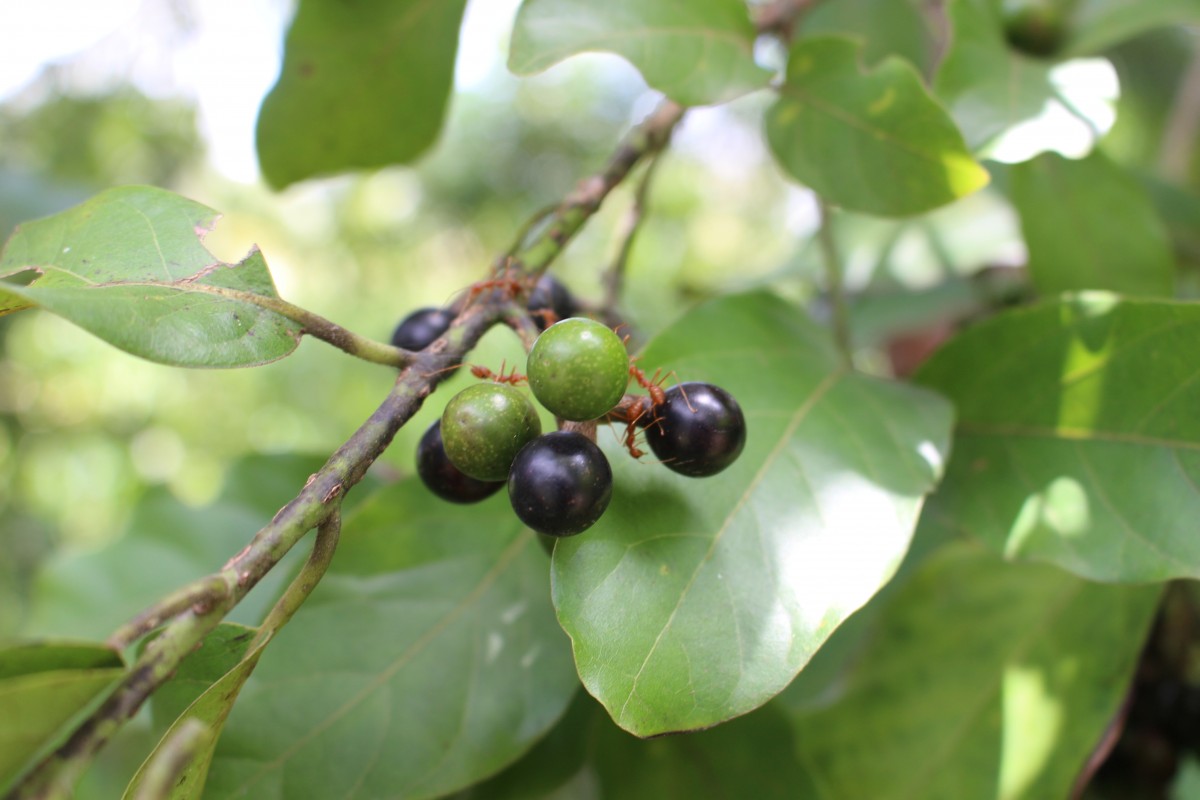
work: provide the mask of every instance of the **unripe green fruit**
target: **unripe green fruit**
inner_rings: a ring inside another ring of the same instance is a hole
[[[447,457],[464,474],[482,481],[500,481],[506,479],[513,460],[520,448],[541,433],[541,422],[531,402],[518,390],[502,384],[483,383],[471,386],[458,393],[445,407],[441,425],[443,444]]]
[[[571,318],[554,324],[539,336],[529,355],[527,369],[529,384],[539,402],[557,416],[568,420],[579,421],[595,419],[610,411],[624,395],[629,377],[629,358],[622,341],[612,330],[600,323],[586,318]]]

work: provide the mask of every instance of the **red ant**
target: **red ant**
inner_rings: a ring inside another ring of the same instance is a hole
[[[493,289],[500,289],[510,299],[526,289],[525,283],[519,278],[520,272],[513,267],[510,259],[508,259],[498,277],[476,282],[469,287],[463,305],[468,307],[480,294]]]
[[[486,367],[479,365],[470,366],[470,370],[475,377],[486,380],[491,380],[500,383],[514,386],[527,381],[527,377],[516,372],[515,365],[507,375],[505,373],[505,362],[502,362],[501,368],[498,374],[493,372]]]

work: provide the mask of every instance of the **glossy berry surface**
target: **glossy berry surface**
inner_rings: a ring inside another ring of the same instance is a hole
[[[494,494],[504,485],[504,481],[481,481],[467,475],[457,468],[446,455],[441,434],[441,423],[439,419],[429,427],[418,444],[416,462],[418,475],[429,490],[439,497],[450,502],[464,504],[478,502]]]
[[[551,326],[539,336],[529,354],[527,371],[530,387],[540,403],[557,416],[568,420],[579,421],[595,419],[612,409],[624,395],[629,378],[629,359],[623,342],[613,331],[601,323],[585,318],[570,318]]]
[[[470,477],[484,481],[502,481],[507,478],[510,465],[519,450],[541,433],[541,423],[536,411],[526,396],[513,387],[494,383],[483,383],[471,386],[460,392],[447,403],[441,419],[441,430],[445,451],[453,465]]]
[[[514,510],[523,523],[539,533],[560,537],[575,535],[592,526],[607,508],[612,495],[612,474],[610,466],[602,451],[588,438],[576,432],[556,431],[536,438],[522,449],[513,462],[508,481],[509,497]]]
[[[705,477],[719,473],[735,461],[742,451],[746,437],[745,419],[739,404],[728,392],[712,384],[696,382],[688,382],[671,387],[665,393],[665,402],[655,409],[653,420],[645,428],[646,438],[655,456],[673,471],[692,477]]]
[[[549,324],[572,317],[575,312],[575,303],[568,289],[560,282],[549,274],[544,274],[539,280],[530,294],[527,303],[528,310],[533,313],[533,318],[540,330],[545,330]],[[549,316],[545,313],[537,312],[549,312]]]
[[[391,340],[393,346],[408,350],[416,351],[423,350],[443,334],[449,327],[454,318],[454,314],[446,309],[429,307],[417,310],[408,315],[397,327],[393,333]]]

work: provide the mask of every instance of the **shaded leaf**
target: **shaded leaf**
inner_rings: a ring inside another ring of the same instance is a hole
[[[1152,29],[1170,24],[1200,21],[1200,0],[1156,0],[1132,3],[1127,0],[1079,0],[1073,7],[1067,31],[1067,39],[1064,45],[1065,54],[1074,56],[1093,54]]]
[[[1013,51],[1006,42],[998,6],[988,0],[951,0],[948,10],[951,34],[949,47],[937,73],[934,85],[937,96],[943,101],[961,130],[969,149],[977,151],[1016,124],[1037,116],[1054,95],[1055,90],[1050,81],[1050,64]]]
[[[601,796],[629,800],[691,800],[695,798],[724,798],[787,799],[818,796],[818,792],[795,755],[795,742],[787,716],[773,703],[751,713],[709,730],[649,740],[640,740],[613,726],[606,718],[597,720],[593,746],[594,769],[601,789]]]
[[[773,152],[786,171],[831,202],[853,210],[888,216],[903,216],[933,209],[980,189],[989,181],[986,171],[971,158],[952,119],[924,87],[912,65],[892,57],[866,71],[859,62],[860,45],[849,39],[823,37],[798,40],[791,49],[786,80],[781,89],[781,97],[766,114],[767,137]]]
[[[1082,766],[1120,706],[1158,603],[1161,587],[1117,587],[1092,584],[1045,565],[1010,564],[972,544],[952,544],[931,558],[894,597],[885,610],[871,643],[836,701],[795,715],[799,755],[826,797],[920,798],[1066,798]]]
[[[428,149],[438,138],[452,85],[458,33],[466,0],[372,0],[350,3],[327,0],[302,0],[287,35],[280,77],[262,104],[257,125],[257,151],[264,178],[276,188],[319,175],[354,169],[373,168],[412,161]]]
[[[1097,150],[1084,159],[1074,161],[1050,152],[1012,168],[1011,191],[1029,253],[1029,270],[1038,289],[1046,294],[1079,289],[1101,289],[1135,295],[1172,295],[1174,291],[1174,263],[1167,233],[1140,181]]]
[[[746,414],[749,439],[739,460],[718,477],[697,482],[650,463],[636,463],[609,447],[616,483],[609,511],[587,535],[558,542],[553,558],[554,598],[561,624],[571,636],[580,677],[622,728],[642,736],[709,726],[759,707],[786,686],[838,624],[889,579],[907,548],[922,498],[938,479],[951,421],[949,405],[933,394],[844,371],[825,331],[808,322],[797,309],[766,295],[746,295],[703,306],[672,326],[649,346],[641,363],[723,386],[737,397]]]
[[[35,581],[27,633],[39,636],[103,637],[168,592],[216,570],[240,550],[283,504],[298,492],[306,480],[324,460],[296,455],[247,458],[233,469],[227,479],[228,490],[210,506],[198,509],[184,506],[165,490],[153,490],[141,499],[123,536],[107,547],[98,551],[55,554],[42,568]],[[256,623],[288,577],[286,563],[271,571],[234,610],[232,619]]]
[[[9,786],[37,756],[44,754],[57,744],[68,727],[67,723],[81,714],[125,672],[123,662],[114,650],[98,645],[49,642],[20,644],[0,649],[0,792]]]
[[[868,65],[889,56],[898,56],[907,60],[923,73],[927,71],[937,52],[937,31],[932,29],[931,18],[921,0],[838,0],[838,2],[816,3],[804,14],[803,27],[804,35],[823,34],[840,34],[862,39],[864,43],[862,58]]]
[[[229,367],[257,365],[282,358],[296,348],[300,334],[299,325],[260,305],[278,297],[261,253],[254,250],[239,264],[225,264],[206,250],[201,241],[218,216],[213,210],[164,190],[134,186],[108,190],[65,212],[19,226],[0,255],[0,315],[37,305],[68,320],[121,349],[154,362],[191,367]]]
[[[594,700],[581,693],[561,720],[533,750],[502,773],[455,796],[455,800],[586,800],[604,798],[661,800],[703,798],[790,798],[818,796],[798,762],[789,716],[775,703],[710,730],[648,740],[639,739],[617,728]]]
[[[700,105],[723,102],[767,85],[771,73],[754,63],[753,48],[756,32],[741,0],[690,0],[686,4],[667,0],[610,0],[601,4],[584,0],[524,0],[516,18],[509,58],[509,68],[521,76],[539,72],[572,55],[589,51],[611,52],[626,58],[640,71],[648,84],[683,105]]]
[[[221,730],[239,695],[240,690],[249,677],[270,640],[266,638],[248,651],[257,629],[223,623],[207,636],[199,649],[183,661],[175,675],[154,694],[151,707],[156,724],[168,723],[158,745],[143,763],[123,795],[127,800],[134,798],[147,779],[150,765],[171,738],[192,720],[203,723],[206,732],[201,744],[179,776],[169,797],[173,800],[188,800],[202,796],[208,771]]]
[[[1195,354],[1200,348],[1200,306],[1184,303],[1123,300],[1103,293],[1087,293],[997,316],[957,336],[920,369],[916,380],[948,395],[959,411],[953,453],[944,482],[927,510],[953,526],[979,536],[1008,555],[1050,561],[1088,578],[1110,581],[1157,581],[1175,577],[1200,577],[1200,544],[1194,521],[1200,518],[1200,428],[1194,409],[1200,404],[1200,383]]]
[[[566,643],[547,602],[546,558],[533,536],[508,512],[506,499],[494,497],[476,506],[450,506],[434,498],[419,481],[410,480],[381,491],[346,519],[339,551],[319,587],[268,649],[229,719],[209,777],[208,791],[215,797],[371,796],[432,797],[469,785],[515,760],[552,726],[578,688]]]

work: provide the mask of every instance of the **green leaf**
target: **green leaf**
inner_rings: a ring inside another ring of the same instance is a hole
[[[1054,96],[1054,88],[1050,81],[1051,64],[1016,53],[1007,45],[998,7],[988,0],[951,0],[948,12],[952,34],[949,47],[937,74],[934,86],[936,94],[946,105],[972,151],[978,151],[1001,134],[1018,123],[1036,117]]]
[[[709,730],[642,741],[599,719],[593,742],[593,765],[601,789],[600,796],[630,800],[692,800],[696,798],[751,798],[761,800],[820,796],[795,754],[795,744],[788,717],[773,703],[749,714]]]
[[[123,187],[103,192],[84,203],[59,214],[19,226],[0,255],[0,315],[36,305],[62,317],[126,352],[160,363],[193,367],[230,367],[259,365],[287,356],[299,342],[300,326],[261,304],[279,299],[262,255],[255,249],[240,264],[224,264],[205,249],[201,241],[218,216],[212,209],[153,187]]]
[[[37,575],[27,634],[43,636],[103,637],[164,594],[220,568],[229,558],[236,554],[282,505],[295,495],[324,460],[301,456],[263,456],[246,459],[232,470],[227,479],[228,490],[213,505],[198,509],[186,507],[165,490],[153,490],[141,499],[122,538],[100,551],[54,554]],[[234,619],[256,623],[287,579],[285,564],[269,573],[236,609]]]
[[[124,673],[124,666],[117,652],[99,645],[49,642],[12,645],[0,650],[0,792],[10,786],[28,764],[57,744],[68,722],[80,714]]]
[[[971,158],[953,121],[925,88],[912,65],[892,57],[866,71],[859,62],[859,44],[849,39],[823,37],[798,40],[791,49],[786,81],[781,88],[781,97],[766,114],[767,137],[773,152],[786,171],[831,202],[852,210],[887,216],[902,216],[930,210],[980,189],[988,182],[987,172]]]
[[[1121,704],[1157,606],[1161,587],[1117,587],[1092,584],[1045,565],[1008,564],[974,544],[947,546],[916,572],[885,610],[873,640],[834,703],[796,715],[796,735],[801,759],[827,797],[914,798],[1066,798],[1079,772]]]
[[[1029,253],[1029,270],[1038,289],[1047,294],[1080,289],[1102,289],[1134,295],[1174,295],[1174,262],[1167,232],[1146,192],[1136,178],[1096,149],[1086,159],[1069,160],[1056,153],[1046,153],[1012,168],[1011,195],[1018,212]]]
[[[803,31],[806,36],[817,34],[839,34],[864,40],[863,60],[870,65],[888,56],[900,56],[911,63],[924,74],[937,53],[937,38],[930,22],[930,16],[920,0],[839,0],[835,2],[816,3],[806,12],[803,21]]]
[[[767,295],[743,295],[700,307],[664,332],[646,350],[642,364],[722,386],[737,396],[747,417],[748,441],[740,459],[717,478],[696,481],[647,462],[638,464],[609,446],[615,477],[614,497],[605,516],[584,536],[558,541],[553,558],[553,588],[560,622],[572,638],[579,676],[622,728],[641,736],[710,726],[760,706],[786,686],[838,624],[891,577],[907,547],[923,497],[937,481],[952,419],[948,404],[932,394],[845,371],[826,334],[794,308]]]
[[[248,651],[257,630],[223,622],[207,636],[198,650],[183,661],[175,675],[154,694],[150,703],[155,723],[170,722],[153,752],[148,756],[124,793],[126,800],[134,799],[147,776],[149,766],[170,738],[190,720],[202,722],[208,731],[204,742],[180,774],[170,795],[171,800],[194,800],[202,796],[208,771],[221,730],[243,686],[257,664],[270,638],[265,639]]]
[[[1009,556],[1051,561],[1082,576],[1103,581],[1158,581],[1176,577],[1200,577],[1200,543],[1194,524],[1200,514],[1200,423],[1194,411],[1200,402],[1195,354],[1200,350],[1200,304],[1124,300],[1104,293],[1087,293],[997,316],[957,336],[921,368],[917,380],[948,395],[959,411],[953,453],[944,482],[927,509],[953,526],[981,537]]]
[[[291,797],[299,793],[315,797],[374,796],[432,797],[469,785],[515,760],[552,726],[578,688],[567,645],[549,607],[546,558],[534,537],[520,527],[501,496],[474,506],[451,506],[434,499],[418,480],[409,480],[378,493],[346,519],[341,544],[326,576],[295,618],[275,637],[229,719],[208,782],[212,796]]]
[[[502,773],[455,796],[454,800],[513,800],[617,798],[624,800],[693,800],[697,798],[791,798],[819,796],[798,762],[790,720],[777,702],[710,730],[641,741],[616,727],[592,698],[582,695],[575,700],[557,726],[523,758]]]
[[[1132,3],[1127,0],[1078,0],[1072,11],[1063,54],[1070,56],[1088,55],[1096,53],[1154,28],[1177,23],[1200,22],[1200,0],[1154,0]]]
[[[278,81],[262,103],[257,126],[257,152],[264,177],[276,189],[318,175],[354,169],[366,169],[413,161],[433,145],[439,134],[452,85],[458,33],[466,0],[368,0],[350,3],[327,0],[302,0],[285,42],[284,61]]]
[[[690,0],[684,4],[670,0],[610,0],[600,3],[583,0],[524,0],[516,18],[508,65],[515,74],[526,75],[539,72],[572,55],[590,51],[612,52],[627,59],[640,71],[648,84],[683,105],[700,105],[724,102],[767,85],[771,73],[755,64],[752,52],[756,33],[741,0]]]

